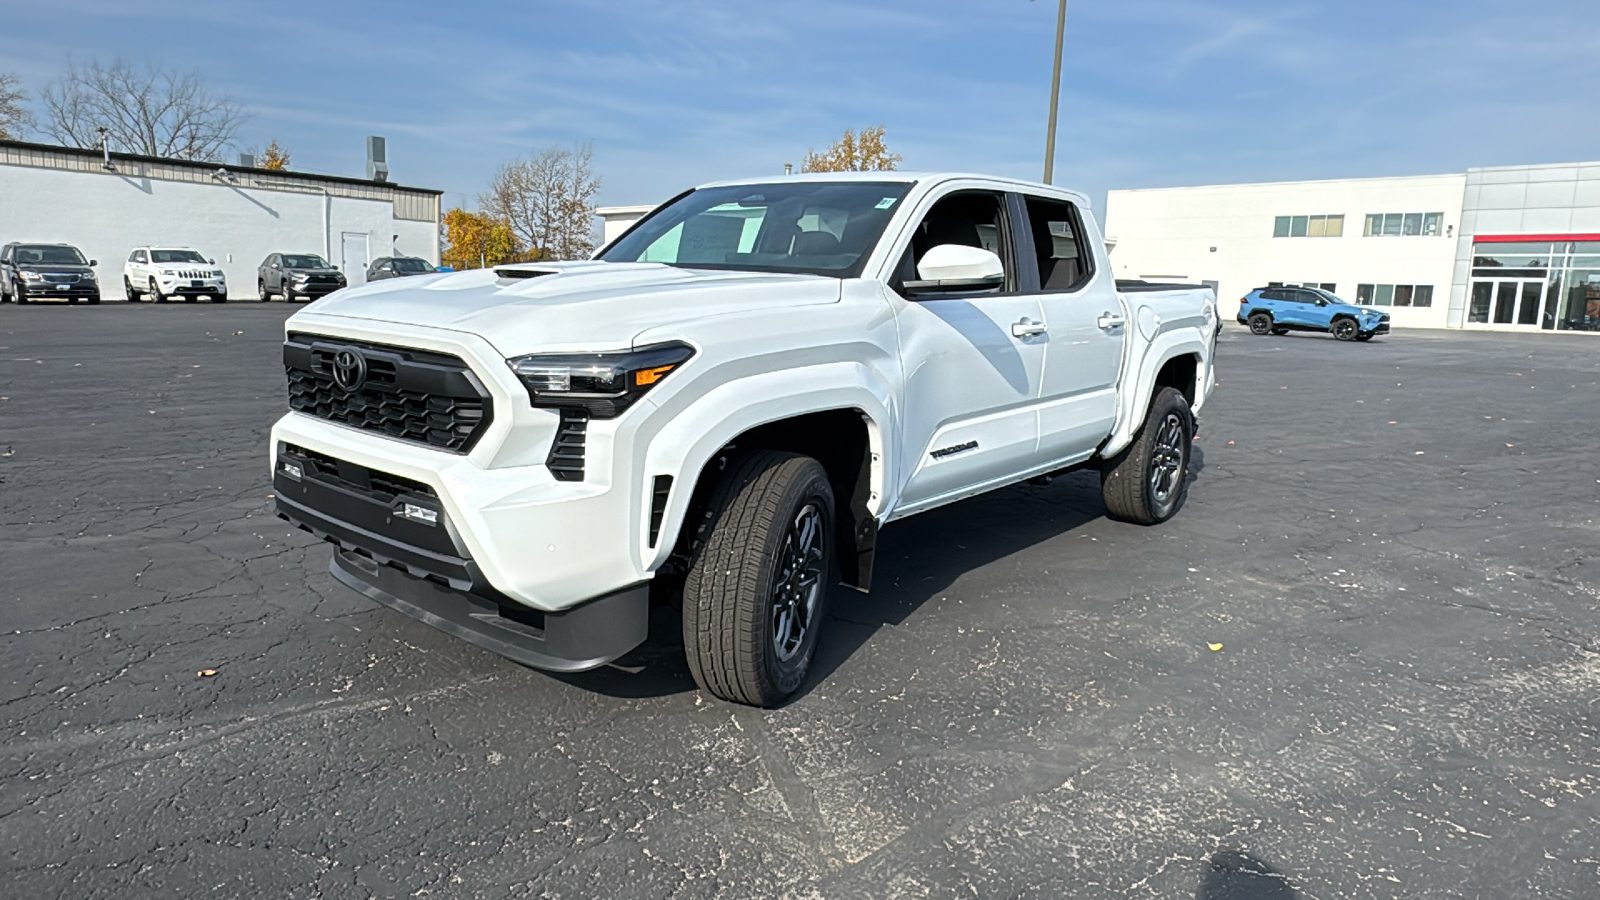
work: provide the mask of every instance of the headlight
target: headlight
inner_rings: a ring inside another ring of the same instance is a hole
[[[19,274],[24,281],[41,281],[44,277],[39,273],[28,271],[19,271]]]
[[[224,275],[223,271],[219,269],[211,271],[211,277],[218,278],[222,278]]]
[[[513,358],[507,362],[527,388],[532,405],[536,407],[575,408],[586,410],[594,418],[613,418],[626,409],[694,354],[693,347],[676,342],[653,345],[630,351],[588,354],[545,354]]]

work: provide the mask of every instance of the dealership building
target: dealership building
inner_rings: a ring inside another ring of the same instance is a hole
[[[368,262],[382,256],[409,255],[440,263],[440,191],[389,184],[385,141],[369,137],[366,178],[261,169],[246,157],[233,164],[149,157],[0,139],[0,243],[68,243],[98,262],[97,273],[104,298],[123,298],[122,267],[135,247],[189,248],[214,261],[224,271],[231,298],[255,297],[258,265],[271,253],[317,253],[342,270],[352,284],[363,283]]]
[[[1462,174],[1109,191],[1104,228],[1118,278],[1208,283],[1217,289],[1227,315],[1251,289],[1276,285],[1315,285],[1348,300],[1387,308],[1395,327],[1600,332],[1600,162],[1470,169]]]

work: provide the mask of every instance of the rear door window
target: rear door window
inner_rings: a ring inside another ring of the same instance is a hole
[[[1081,219],[1074,203],[1026,195],[1024,199],[1037,261],[1040,288],[1047,292],[1072,292],[1088,282],[1093,275],[1093,254],[1086,251],[1082,236]]]

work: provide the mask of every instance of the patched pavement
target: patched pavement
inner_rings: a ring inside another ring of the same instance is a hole
[[[1254,339],[1230,324],[1218,351],[1222,382],[1204,419],[1189,502],[1172,523],[1149,529],[1106,521],[1092,475],[1005,490],[885,528],[873,594],[838,591],[817,674],[802,696],[776,712],[728,706],[694,691],[669,614],[657,615],[651,641],[617,667],[565,678],[528,670],[373,605],[330,579],[327,549],[272,517],[265,458],[267,428],[283,407],[280,303],[220,306],[0,307],[0,875],[11,896],[892,897],[1593,897],[1600,893],[1600,578],[1596,575],[1600,344],[1586,336],[1405,333],[1354,346],[1311,335]]]

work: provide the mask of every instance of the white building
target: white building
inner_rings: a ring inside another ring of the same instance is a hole
[[[1395,327],[1600,331],[1600,163],[1470,169],[1465,174],[1109,191],[1105,234],[1116,246],[1111,258],[1118,278],[1209,283],[1218,289],[1226,316],[1235,312],[1231,304],[1254,288],[1277,284],[1315,284],[1351,300],[1390,308]]]
[[[99,263],[97,271],[106,299],[123,297],[122,268],[134,246],[189,247],[216,261],[225,273],[231,297],[255,296],[258,266],[270,252],[317,253],[342,269],[352,284],[364,282],[367,264],[376,257],[404,254],[439,262],[440,191],[399,186],[379,181],[129,155],[13,141],[0,141],[0,242],[68,242]]]
[[[636,205],[632,206],[621,206],[601,207],[596,209],[596,215],[602,219],[602,246],[608,245],[623,233],[637,221],[656,208],[652,205]]]

